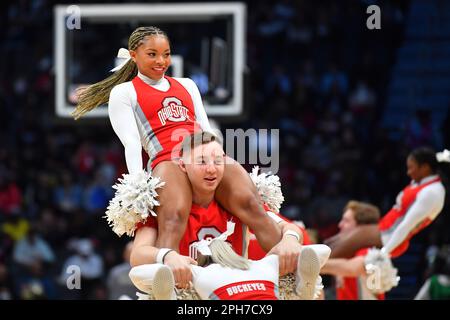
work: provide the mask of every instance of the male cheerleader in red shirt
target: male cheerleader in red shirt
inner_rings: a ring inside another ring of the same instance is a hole
[[[245,254],[247,249],[246,237],[246,228],[234,217],[230,215],[214,201],[214,192],[222,177],[225,155],[221,146],[213,135],[205,132],[191,135],[183,143],[180,167],[187,175],[192,184],[193,192],[193,204],[187,227],[180,244],[179,253],[174,250],[160,249],[150,245],[147,252],[149,263],[157,263],[152,265],[146,264],[134,267],[130,275],[136,286],[142,290],[153,283],[153,292],[156,298],[169,298],[173,295],[170,290],[170,281],[166,281],[163,287],[169,290],[156,290],[152,274],[155,279],[170,279],[170,274],[177,272],[176,268],[163,268],[163,265],[171,266],[173,260],[180,259],[187,259],[189,263],[193,264],[193,272],[198,274],[201,270],[195,267],[196,249],[198,245],[202,240],[214,238],[227,231],[227,222],[231,221],[235,223],[234,231],[228,238],[236,253]],[[329,255],[329,247],[320,244],[315,248],[302,248],[300,243],[302,238],[298,228],[293,224],[278,218],[277,225],[284,235],[281,241],[269,252],[269,256],[275,249],[286,257],[283,261],[280,256],[265,259],[262,263],[274,264],[271,269],[276,270],[276,278],[268,276],[278,286],[278,274],[283,274],[299,270],[297,291],[304,299],[312,299],[314,295],[320,267]],[[138,226],[141,230],[141,234],[146,234],[146,243],[155,243],[158,228],[156,219],[148,218],[146,222]],[[237,278],[220,272],[214,279],[210,278],[209,284],[213,286],[216,282],[219,287],[212,291],[218,293],[221,288],[228,292],[225,287]],[[250,271],[244,278],[254,281],[269,281],[259,272]],[[274,285],[270,286],[245,286],[242,288],[270,288],[272,297]],[[267,297],[267,293],[253,292],[256,296]],[[211,296],[211,294],[204,294],[203,298]],[[300,251],[300,259],[296,259]],[[241,294],[235,296],[243,298]],[[240,270],[234,273],[241,273]]]
[[[367,276],[364,259],[369,249],[361,249],[356,254],[352,259],[336,258],[329,259],[321,270],[321,274],[327,274],[334,275],[336,280],[336,296],[337,300],[365,300],[384,299],[384,294],[374,295],[367,287]],[[339,224],[340,233],[345,233],[349,232],[358,226],[365,225],[376,225],[380,218],[380,213],[377,207],[367,203],[356,201],[349,201],[345,207],[341,220]]]

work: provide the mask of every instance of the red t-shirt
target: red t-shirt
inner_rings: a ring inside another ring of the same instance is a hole
[[[214,200],[213,200],[206,209],[195,204],[192,205],[187,225],[186,230],[180,242],[179,248],[179,252],[181,255],[190,256],[195,259],[197,256],[193,244],[203,239],[214,238],[218,236],[227,230],[227,221],[233,221],[235,224],[234,233],[228,237],[227,241],[231,243],[235,252],[242,256],[245,247],[244,238],[246,227],[242,225],[239,219],[234,217],[226,211]],[[137,225],[137,229],[143,226],[151,227],[157,229],[157,222],[156,217],[150,216],[145,223],[141,223]]]
[[[364,299],[359,284],[359,277],[344,277],[341,284],[336,287],[336,296],[337,300],[359,300]],[[369,248],[365,248],[358,251],[354,256],[363,256],[367,255]],[[385,298],[384,294],[380,294],[375,297],[379,300],[384,300]],[[366,279],[362,279],[363,281]]]
[[[260,245],[256,238],[255,239],[254,236],[249,240],[248,257],[250,259],[255,260],[259,260],[265,257],[267,253],[264,250]],[[303,244],[306,245],[312,244],[307,233],[305,229],[299,227],[303,235]],[[283,216],[279,213],[275,213],[275,214],[284,220],[289,223],[293,222]],[[269,209],[267,205],[264,205],[264,210],[274,212]],[[252,231],[250,229],[251,235],[253,235]]]

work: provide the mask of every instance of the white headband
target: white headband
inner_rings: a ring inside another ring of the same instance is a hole
[[[201,254],[205,256],[209,255],[210,256],[212,255],[211,251],[209,247],[210,243],[215,240],[226,240],[230,235],[234,233],[235,223],[231,221],[227,221],[227,230],[223,233],[217,237],[212,239],[211,238],[207,239],[202,239],[201,241],[194,245],[194,246]]]
[[[449,162],[450,164],[450,151],[446,149],[444,151],[436,153],[436,158],[438,162]]]
[[[124,67],[127,62],[131,59],[131,57],[129,53],[129,50],[124,48],[120,48],[117,55],[117,58],[126,59],[121,64],[110,70],[110,72],[114,72],[119,70],[123,67]]]

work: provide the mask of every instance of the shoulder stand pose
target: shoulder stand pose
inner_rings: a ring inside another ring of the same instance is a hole
[[[156,27],[139,27],[129,36],[128,49],[119,50],[120,57],[130,56],[126,63],[114,69],[115,73],[106,79],[90,86],[80,93],[78,105],[73,115],[77,119],[94,108],[108,102],[109,117],[113,128],[124,147],[126,162],[129,174],[134,174],[143,170],[142,147],[148,154],[150,159],[148,166],[152,171],[153,176],[161,178],[166,184],[159,192],[160,205],[156,210],[159,230],[156,241],[156,247],[177,250],[186,226],[192,202],[192,191],[187,177],[172,158],[178,154],[176,147],[184,136],[200,130],[211,131],[198,89],[193,81],[187,78],[172,78],[164,75],[171,63],[171,49],[167,34]],[[255,235],[263,248],[268,251],[276,245],[282,238],[280,230],[266,214],[261,204],[255,187],[248,174],[240,164],[228,157],[223,178],[217,188],[215,198],[221,206],[255,231]],[[141,239],[147,239],[145,229],[139,229],[136,234],[131,259],[132,265],[149,263],[148,242]],[[181,259],[171,265],[176,271],[176,277],[180,287],[186,287],[191,279],[190,267],[186,260]]]
[[[146,243],[151,243],[148,253],[151,258],[147,264],[137,266],[132,269],[130,276],[137,287],[146,293],[153,282],[157,282],[153,289],[156,298],[167,298],[168,290],[162,290],[165,294],[158,294],[158,288],[170,286],[170,281],[160,281],[162,273],[162,279],[169,279],[167,274],[164,270],[164,265],[170,266],[175,259],[188,259],[197,258],[198,248],[201,244],[219,236],[230,242],[235,252],[242,255],[246,250],[246,230],[240,221],[226,212],[214,199],[215,190],[223,177],[224,169],[224,151],[214,136],[208,133],[198,133],[185,138],[182,148],[182,156],[179,164],[182,170],[187,176],[192,185],[193,195],[193,203],[186,230],[181,241],[179,253],[153,247],[157,235],[159,226],[156,220],[151,217],[138,227],[145,230]],[[320,267],[324,264],[330,253],[329,247],[322,245],[301,247],[302,236],[298,227],[277,217],[272,217],[277,223],[277,227],[284,235],[279,243],[275,247],[287,258],[283,260],[280,255],[272,255],[275,250],[270,251],[267,257],[255,263],[243,258],[236,258],[236,253],[216,243],[220,248],[221,256],[227,261],[248,261],[241,264],[213,264],[206,269],[192,265],[193,281],[195,288],[203,299],[211,298],[212,292],[220,292],[219,288],[224,289],[228,285],[242,281],[268,281],[273,284],[262,285],[257,288],[269,288],[271,297],[278,286],[278,276],[298,270],[298,291],[303,298],[308,299],[312,298],[318,278]],[[258,296],[267,294],[266,290],[260,291],[243,286]],[[227,232],[230,220],[234,221],[234,232]],[[267,268],[267,274],[263,275],[260,270]],[[220,260],[213,254],[213,262]],[[225,268],[232,265],[233,270]],[[184,257],[180,255],[189,255],[192,257]],[[220,272],[224,267],[227,271]],[[242,295],[235,296],[244,299]],[[172,269],[175,276],[177,271]],[[225,253],[229,253],[228,258]]]

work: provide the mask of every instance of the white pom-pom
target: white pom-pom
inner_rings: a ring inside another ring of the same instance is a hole
[[[367,282],[367,288],[374,294],[381,294],[390,291],[392,288],[397,286],[400,279],[397,275],[398,271],[393,265],[391,260],[388,254],[383,250],[373,248],[369,249],[368,253],[365,258],[365,268],[368,275]]]
[[[277,212],[280,212],[281,205],[284,201],[284,197],[281,190],[281,184],[278,176],[270,173],[262,173],[258,175],[259,167],[255,166],[250,174],[250,176],[256,187],[263,201],[269,206],[270,210]]]
[[[441,152],[436,153],[436,158],[438,162],[450,162],[450,151],[446,149]]]
[[[165,183],[157,177],[153,177],[148,172],[144,171],[132,174],[124,174],[122,178],[118,178],[119,182],[112,187],[116,190],[114,198],[109,203],[105,217],[115,233],[121,237],[125,232],[128,236],[133,236],[138,222],[145,222],[147,218],[150,214],[156,216],[154,210],[155,206],[159,206],[159,202],[156,199],[158,195],[156,189],[162,187]]]

